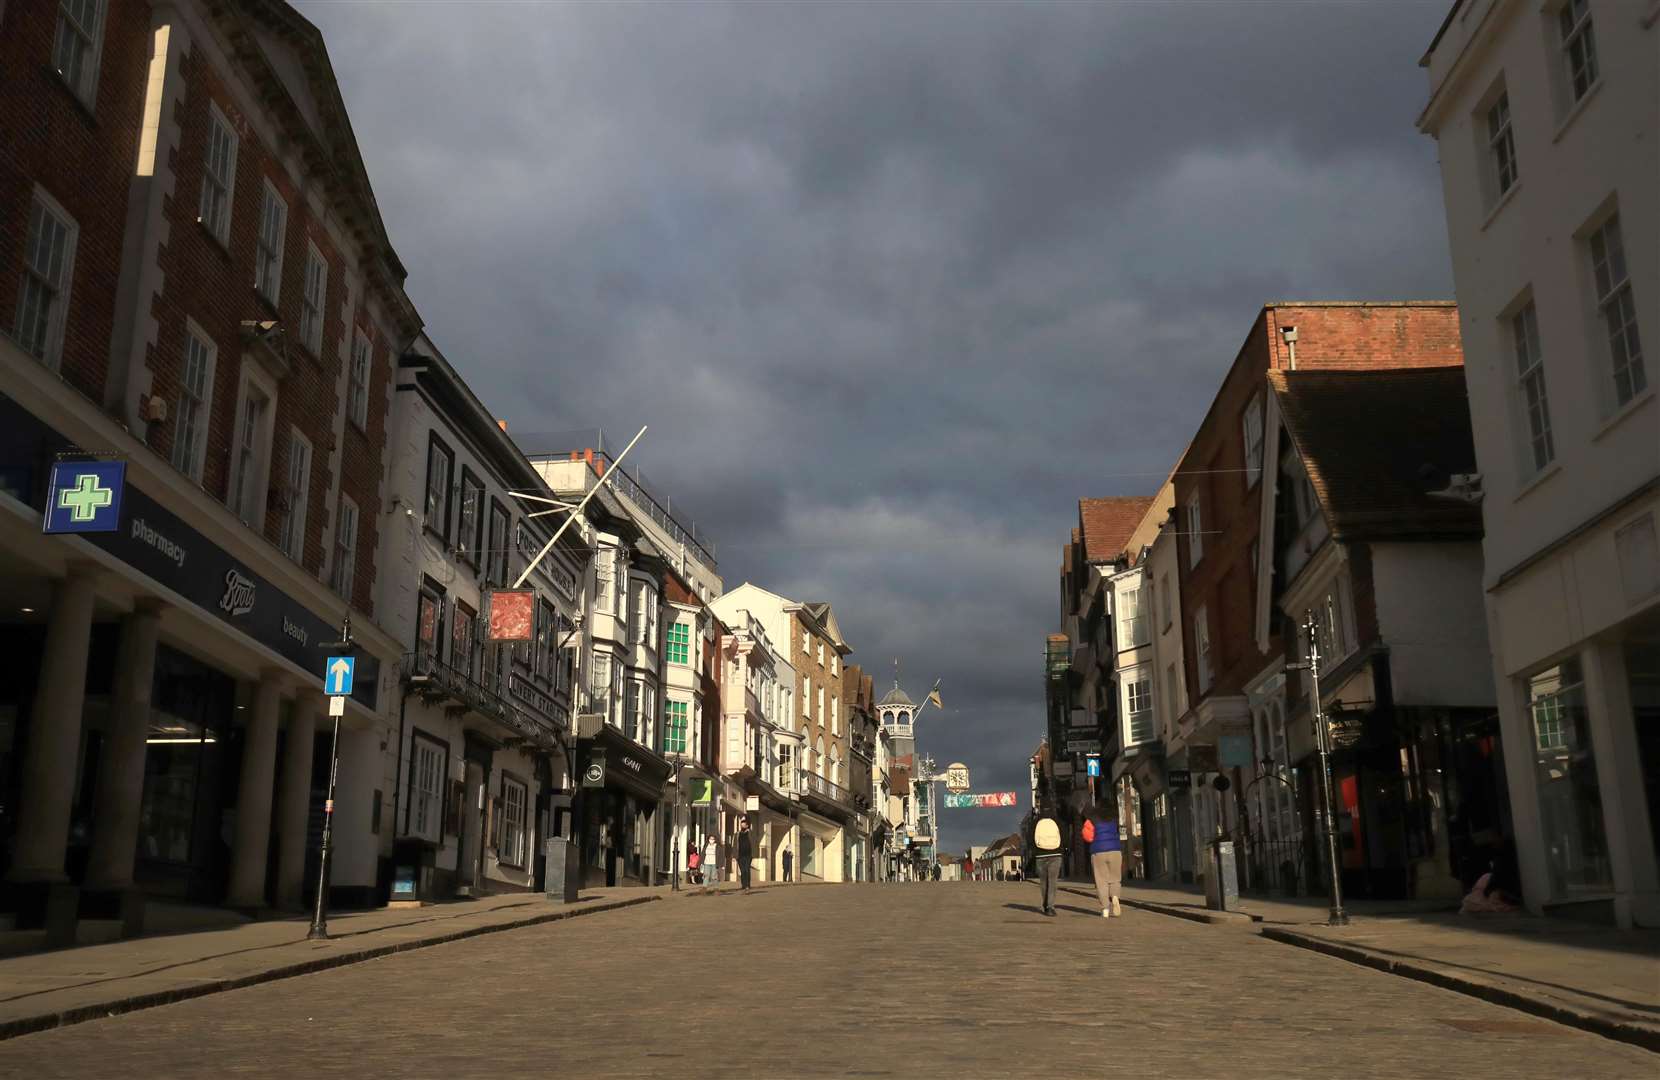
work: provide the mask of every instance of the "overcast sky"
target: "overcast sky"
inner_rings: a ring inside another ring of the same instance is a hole
[[[618,446],[642,423],[652,429],[635,453],[653,485],[714,538],[727,585],[750,580],[795,599],[831,601],[860,662],[887,688],[896,656],[913,697],[942,677],[945,713],[925,712],[919,741],[940,763],[968,762],[978,790],[1027,789],[1027,759],[1042,736],[1042,637],[1058,625],[1058,566],[1081,496],[1152,494],[1201,418],[1261,304],[1270,300],[1450,298],[1453,291],[1433,142],[1413,129],[1427,83],[1417,64],[1451,2],[1004,4],[546,4],[304,0],[297,6],[323,30],[386,223],[431,336],[516,433],[601,426]],[[1008,832],[1017,814],[958,810],[944,815],[943,841],[952,851]]]

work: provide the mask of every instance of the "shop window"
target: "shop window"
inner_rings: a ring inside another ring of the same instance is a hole
[[[1526,679],[1540,817],[1553,899],[1562,899],[1588,893],[1608,892],[1613,886],[1594,749],[1589,726],[1581,664],[1576,656]]]

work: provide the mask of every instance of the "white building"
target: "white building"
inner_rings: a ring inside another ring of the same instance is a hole
[[[1653,735],[1660,682],[1660,560],[1655,539],[1660,506],[1660,415],[1653,348],[1660,335],[1660,154],[1660,71],[1656,5],[1602,0],[1463,0],[1455,4],[1424,58],[1431,90],[1418,127],[1437,140],[1465,353],[1485,528],[1485,588],[1522,888],[1528,908],[1614,919],[1621,925],[1660,925],[1660,880],[1653,820],[1660,803],[1660,740]]]
[[[753,799],[754,857],[752,872],[757,880],[778,880],[782,875],[782,853],[799,851],[796,824],[797,763],[803,759],[805,736],[789,723],[794,673],[762,623],[747,610],[727,605],[718,614],[727,629],[720,642],[721,678],[721,738],[716,768],[720,776],[720,826],[725,843],[721,853],[723,878],[736,873],[731,842]]]
[[[488,641],[489,592],[510,587],[552,534],[548,519],[528,519],[514,491],[547,494],[530,464],[431,341],[423,335],[399,364],[391,427],[390,522],[381,533],[377,603],[380,624],[403,644],[397,736],[386,762],[390,775],[351,782],[390,791],[395,902],[537,888],[538,820],[550,790],[569,790],[571,770],[566,758],[589,554],[581,529],[571,529],[521,586],[533,592],[529,642],[493,644]]]

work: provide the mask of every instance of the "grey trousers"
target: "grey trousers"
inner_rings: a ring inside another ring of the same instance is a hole
[[[1091,866],[1097,890],[1103,909],[1109,908],[1112,900],[1120,897],[1123,851],[1108,851],[1091,854]]]
[[[1057,883],[1061,867],[1061,857],[1056,856],[1040,856],[1034,859],[1040,884],[1042,903],[1042,909],[1046,912],[1054,909]]]

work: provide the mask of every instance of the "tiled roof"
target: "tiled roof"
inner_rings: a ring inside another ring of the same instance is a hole
[[[1271,371],[1267,374],[1285,423],[1337,540],[1422,537],[1479,538],[1483,532],[1479,505],[1431,496],[1427,493],[1447,486],[1449,474],[1477,472],[1463,367],[1344,370]]]
[[[1092,563],[1110,562],[1119,557],[1155,497],[1136,497],[1084,499],[1079,500],[1079,515],[1086,560]]]

